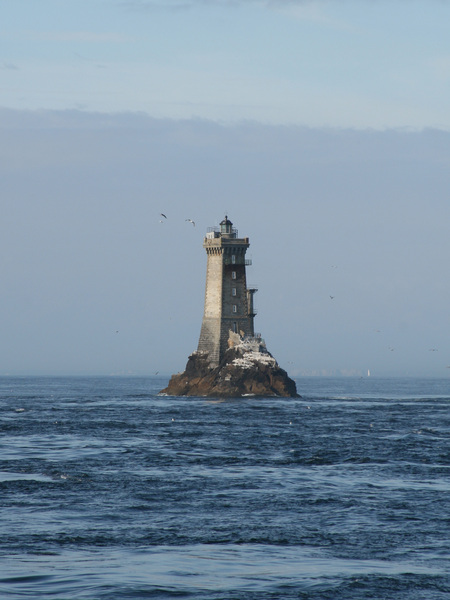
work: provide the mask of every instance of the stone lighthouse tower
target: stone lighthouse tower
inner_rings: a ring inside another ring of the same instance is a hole
[[[159,392],[164,395],[214,397],[278,396],[283,397],[297,397],[296,384],[280,366],[267,349],[265,342],[260,335],[254,333],[254,311],[253,296],[257,290],[247,284],[246,267],[251,262],[245,258],[249,243],[248,237],[241,238],[226,215],[219,228],[209,228],[203,242],[207,255],[207,267],[204,311],[198,347],[189,357],[185,370],[172,376],[167,387]]]
[[[198,348],[198,352],[208,352],[210,365],[213,367],[218,365],[227,350],[230,331],[243,337],[254,336],[254,311],[253,294],[258,290],[248,287],[246,276],[246,265],[252,264],[245,256],[249,243],[249,238],[239,238],[238,233],[226,215],[224,220],[220,224],[220,228],[210,228],[207,233],[203,245],[207,254],[207,267],[204,312]]]

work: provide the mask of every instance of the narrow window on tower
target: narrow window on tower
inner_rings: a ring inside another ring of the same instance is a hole
[[[237,313],[237,305],[233,305],[233,313]]]
[[[234,255],[232,255],[232,264],[235,264],[236,262],[236,256]]]
[[[232,289],[232,296],[236,296],[236,289],[234,286]]]
[[[232,279],[236,279],[236,272],[234,271],[232,271]]]
[[[237,333],[237,322],[234,322],[233,325],[233,332],[236,333]]]

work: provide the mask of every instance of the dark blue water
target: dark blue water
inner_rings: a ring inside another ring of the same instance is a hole
[[[252,399],[219,401],[158,397],[156,392],[167,384],[166,379],[74,378],[1,378],[0,383],[1,452],[0,457],[0,598],[7,600],[28,598],[75,599],[164,599],[169,598],[239,600],[296,599],[398,599],[419,600],[448,599],[450,591],[450,380],[342,379],[299,378],[300,399]]]

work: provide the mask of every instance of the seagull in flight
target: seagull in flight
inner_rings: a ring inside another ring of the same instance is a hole
[[[334,297],[335,296],[330,295],[330,299],[332,299],[333,301]]]
[[[192,224],[195,228],[195,222],[191,219],[185,219],[185,221],[192,223]]]
[[[163,218],[167,219],[167,217],[164,213],[160,213],[160,216],[165,217]]]

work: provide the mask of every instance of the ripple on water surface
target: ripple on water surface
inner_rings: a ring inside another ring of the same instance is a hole
[[[274,597],[281,592],[287,599],[303,592],[303,597],[317,598],[350,585],[363,588],[364,582],[389,579],[402,586],[402,576],[406,576],[412,592],[424,577],[436,582],[436,592],[443,574],[439,569],[402,562],[374,560],[348,560],[333,558],[317,549],[307,548],[285,548],[248,545],[198,545],[179,548],[169,546],[129,552],[104,550],[96,552],[70,551],[59,555],[19,557],[27,566],[28,574],[24,575],[17,562],[8,560],[5,565],[9,575],[0,579],[0,592],[4,598],[34,597],[111,598],[155,597],[173,594],[189,597],[232,598],[231,592],[243,594],[238,597]]]
[[[298,380],[303,400],[254,399],[216,402],[203,399],[160,398],[155,394],[167,382],[148,379],[4,379],[0,381],[0,423],[3,432],[0,459],[0,516],[2,520],[0,597],[9,600],[44,598],[75,599],[184,598],[218,600],[300,599],[305,600],[442,600],[449,595],[449,533],[450,397],[445,392],[447,382]]]

